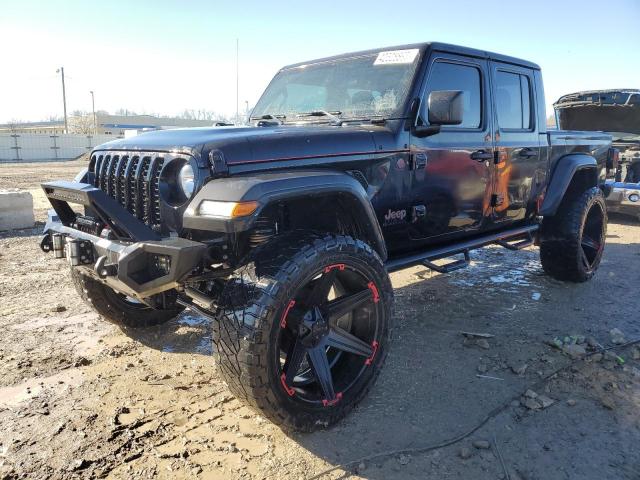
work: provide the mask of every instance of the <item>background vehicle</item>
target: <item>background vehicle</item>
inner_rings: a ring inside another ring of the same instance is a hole
[[[608,134],[567,131],[546,132],[542,78],[539,67],[531,62],[457,46],[427,43],[343,55],[289,66],[275,76],[252,113],[253,127],[158,131],[106,144],[93,151],[89,168],[73,182],[53,182],[42,185],[56,212],[46,227],[41,247],[69,260],[79,293],[108,319],[132,328],[167,321],[185,307],[213,319],[217,363],[232,392],[278,423],[306,430],[336,422],[364,398],[380,371],[389,346],[393,296],[388,272],[421,264],[445,274],[469,264],[469,251],[495,242],[514,251],[539,242],[544,270],[558,279],[582,282],[593,276],[603,255],[607,218],[602,193],[611,141]],[[464,257],[444,265],[433,262],[456,255]],[[84,204],[84,213],[76,213],[69,204]]]
[[[559,128],[574,129],[593,131],[604,131],[613,135],[613,146],[620,151],[619,160],[614,180],[609,183],[606,201],[609,211],[631,215],[640,219],[640,90],[628,89],[619,90],[603,90],[579,92],[566,95],[560,98],[554,105]]]

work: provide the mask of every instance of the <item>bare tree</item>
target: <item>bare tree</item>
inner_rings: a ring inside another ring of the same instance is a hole
[[[131,111],[127,109],[120,108],[115,111],[115,115],[124,116],[134,116],[138,114],[134,111]]]
[[[193,109],[186,109],[177,117],[180,118],[190,120],[205,120],[213,122],[227,122],[231,119],[224,115],[210,110],[202,109],[195,110]]]
[[[74,111],[74,116],[70,120],[70,133],[89,135],[94,133],[94,127],[93,118],[90,114],[82,112],[77,112],[78,114],[76,116]]]
[[[22,122],[21,121],[14,118],[7,123],[8,128],[12,135],[16,133],[19,126]]]

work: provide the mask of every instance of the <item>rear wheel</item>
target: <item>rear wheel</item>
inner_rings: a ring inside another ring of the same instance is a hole
[[[143,328],[162,324],[174,318],[183,310],[179,307],[161,310],[151,308],[135,299],[119,293],[97,280],[81,274],[72,268],[71,276],[76,289],[84,301],[92,307],[104,318],[114,324],[130,328]]]
[[[589,280],[595,273],[601,261],[604,249],[606,236],[607,216],[604,198],[601,189],[593,187],[574,199],[563,202],[556,215],[543,220],[540,250],[541,263],[546,273],[557,279],[565,281],[582,282]]]
[[[323,236],[307,235],[279,238],[256,250],[243,268],[230,279],[223,293],[218,321],[214,326],[215,351],[221,373],[233,394],[247,402],[276,423],[306,431],[332,424],[344,416],[365,396],[379,374],[386,354],[391,317],[392,291],[388,276],[378,255],[364,242],[345,236]]]

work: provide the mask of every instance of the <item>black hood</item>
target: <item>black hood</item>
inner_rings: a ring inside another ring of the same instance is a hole
[[[317,156],[326,156],[373,152],[376,148],[372,133],[381,127],[361,126],[299,125],[295,126],[261,127],[221,127],[162,130],[145,133],[134,137],[112,141],[99,146],[95,150],[159,151],[191,154],[197,158],[205,158],[210,150],[221,150],[227,164],[252,163]]]
[[[623,89],[621,90],[606,90],[579,92],[561,97],[554,105],[557,115],[559,129],[566,130],[604,131],[611,133],[617,139],[640,135],[640,90]]]

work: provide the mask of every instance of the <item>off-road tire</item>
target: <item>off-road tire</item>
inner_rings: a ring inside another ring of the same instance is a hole
[[[71,269],[71,276],[73,283],[81,298],[106,320],[116,325],[128,328],[144,328],[162,324],[174,318],[183,310],[179,307],[161,310],[154,309],[143,304],[129,301],[122,295],[98,281]]]
[[[542,265],[545,272],[558,280],[576,282],[585,282],[593,277],[601,261],[606,237],[607,213],[603,192],[597,187],[592,187],[574,198],[565,200],[560,206],[555,216],[544,218],[541,233],[540,256]],[[601,225],[597,230],[597,240],[600,247],[589,261],[584,261],[585,254],[582,246],[587,218],[591,220],[601,215]],[[589,217],[590,213],[595,217]]]
[[[379,374],[387,353],[392,317],[393,291],[388,275],[378,254],[366,243],[348,236],[310,233],[294,233],[280,236],[255,249],[227,283],[223,291],[218,311],[218,321],[213,324],[214,353],[219,371],[232,394],[280,426],[300,431],[310,431],[333,424],[345,416],[370,390]],[[311,407],[297,403],[285,390],[272,360],[279,350],[277,346],[281,318],[295,292],[300,288],[300,282],[316,269],[335,264],[357,265],[377,286],[379,312],[383,311],[383,324],[376,353],[365,372],[366,376],[356,391],[331,406]]]

